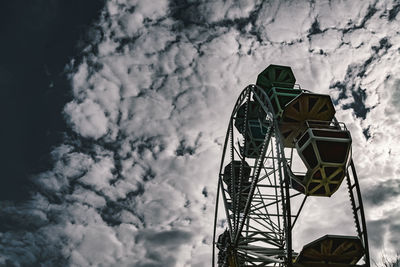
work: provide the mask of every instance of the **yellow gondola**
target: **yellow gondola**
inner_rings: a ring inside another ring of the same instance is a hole
[[[307,129],[295,145],[300,157],[307,168],[307,173],[303,176],[294,176],[295,184],[294,188],[296,189],[297,183],[301,184],[305,191],[299,190],[307,195],[318,196],[331,196],[339,187],[345,175],[348,164],[351,157],[351,137],[349,132],[346,128],[344,124],[334,123],[306,121]]]

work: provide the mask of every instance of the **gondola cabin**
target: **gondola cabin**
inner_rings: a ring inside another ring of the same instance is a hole
[[[344,266],[342,267],[356,266],[357,262],[361,259],[364,254],[364,249],[360,239],[355,236],[326,235],[304,246],[302,250],[295,260],[294,267],[335,267]]]
[[[243,135],[244,141],[244,145],[240,149],[240,153],[244,156],[250,158],[256,158],[260,155],[263,142],[265,138],[266,134],[270,128],[270,124],[266,120],[266,115],[262,108],[254,101],[250,101],[241,105],[237,111],[234,124],[236,129]]]
[[[277,65],[269,65],[266,69],[259,74],[257,78],[256,85],[262,88],[265,94],[259,96],[261,101],[265,103],[267,96],[272,103],[275,114],[280,117],[285,105],[292,100],[292,99],[302,92],[300,89],[294,89],[296,79],[290,67]]]
[[[347,168],[351,155],[351,137],[349,132],[343,124],[322,122],[310,122],[306,121],[307,129],[295,145],[299,155],[308,170],[304,176],[296,176],[295,180],[304,186],[306,195],[319,196],[331,196],[339,187],[346,173]]]
[[[293,100],[303,92],[301,89],[288,88],[278,87],[273,87],[268,91],[268,96],[271,102],[275,115],[276,116],[278,120],[280,120],[285,109],[287,104]]]
[[[264,89],[266,93],[273,87],[293,88],[295,84],[296,80],[291,68],[287,66],[275,65],[271,64],[259,74],[257,78],[256,85]]]
[[[224,170],[223,179],[224,182],[227,186],[228,193],[231,199],[238,199],[238,197],[234,198],[234,195],[240,195],[240,199],[239,210],[241,212],[244,210],[248,195],[250,191],[250,177],[251,169],[246,161],[234,161],[225,166]],[[233,209],[231,205],[230,209]]]
[[[329,95],[309,93],[307,92],[303,92],[287,104],[282,112],[282,116],[279,124],[279,128],[283,138],[284,147],[294,148],[294,142],[303,134],[306,129],[305,121],[324,121],[331,122],[334,117],[335,111],[332,101]]]

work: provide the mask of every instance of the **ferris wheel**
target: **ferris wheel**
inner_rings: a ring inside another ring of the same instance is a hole
[[[247,86],[241,93],[235,105],[228,125],[219,173],[214,224],[212,266],[225,267],[260,266],[332,267],[349,266],[370,266],[367,231],[360,189],[354,164],[351,155],[351,136],[344,123],[338,122],[334,115],[335,111],[330,95],[316,94],[300,88],[290,67],[275,65],[271,65],[258,75],[256,84]],[[325,235],[314,241],[305,245],[299,253],[292,250],[292,240],[295,225],[307,200],[313,197],[331,197],[338,189],[345,179],[348,188],[350,204],[354,215],[355,231],[354,236],[337,235]],[[217,234],[217,222],[225,220],[226,230]],[[303,165],[303,170],[299,172],[293,169],[296,157]],[[224,216],[220,216],[218,209],[221,200],[224,208]]]

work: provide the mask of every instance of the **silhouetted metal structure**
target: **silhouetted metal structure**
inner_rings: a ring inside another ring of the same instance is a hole
[[[301,88],[297,84],[290,66],[269,65],[258,77],[256,85],[249,85],[241,93],[235,105],[228,126],[220,168],[214,226],[213,267],[217,263],[218,267],[261,266],[307,266],[332,267],[337,266],[370,266],[367,232],[360,190],[354,164],[351,158],[351,136],[344,123],[338,122],[334,116],[335,110],[329,95],[315,94]],[[306,245],[300,253],[292,251],[292,231],[308,197],[329,197],[336,192],[345,178],[349,191],[349,198],[354,216],[357,236],[326,235]],[[216,238],[216,228],[218,213],[218,201],[222,196],[228,228]],[[292,172],[292,163],[295,150],[308,171],[304,173]],[[293,207],[290,201],[295,198],[301,198],[300,205]],[[216,259],[215,246],[219,251]],[[363,258],[364,263],[356,265]]]

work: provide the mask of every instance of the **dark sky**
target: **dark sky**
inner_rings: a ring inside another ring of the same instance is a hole
[[[1,129],[0,134],[0,158],[2,173],[0,181],[0,200],[21,200],[28,198],[29,185],[28,177],[49,167],[48,156],[52,146],[60,143],[66,128],[62,115],[63,106],[71,98],[70,85],[63,70],[66,64],[73,58],[79,58],[79,44],[87,42],[87,32],[89,27],[98,17],[104,4],[103,0],[38,0],[26,1],[0,1],[0,102]]]

